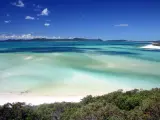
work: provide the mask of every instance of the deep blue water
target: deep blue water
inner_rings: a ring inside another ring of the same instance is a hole
[[[96,54],[115,55],[119,55],[131,57],[136,57],[140,59],[144,59],[154,61],[160,61],[160,49],[151,49],[153,50],[147,49],[143,49],[140,47],[147,45],[151,43],[152,42],[132,41],[123,41],[125,42],[119,41],[121,42],[108,41],[104,42],[98,41],[92,42],[94,41],[88,42],[89,41],[83,42],[85,41],[79,42],[64,42],[46,41],[2,41],[4,42],[0,42],[0,53],[48,53],[67,52],[80,53],[91,52]],[[149,54],[151,53],[153,54],[152,58],[151,55],[149,58],[147,54]]]

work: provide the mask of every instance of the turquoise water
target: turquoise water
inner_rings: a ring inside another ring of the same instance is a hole
[[[62,96],[84,96],[89,94],[96,95],[104,94],[110,92],[120,89],[128,90],[136,88],[143,89],[150,89],[154,87],[160,87],[160,50],[152,49],[145,49],[140,47],[150,44],[149,42],[64,42],[42,41],[34,41],[30,42],[26,41],[22,42],[5,42],[0,42],[0,94],[6,94],[10,93],[17,94],[28,94],[35,95]]]

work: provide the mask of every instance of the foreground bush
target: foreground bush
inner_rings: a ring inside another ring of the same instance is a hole
[[[0,120],[160,120],[160,91],[159,87],[148,91],[146,90],[137,90],[137,89],[130,91],[124,92],[120,90],[101,96],[94,97],[90,95],[82,99],[81,102],[77,103],[66,103],[64,102],[62,103],[44,104],[37,106],[26,105],[25,103],[14,103],[12,104],[8,103],[2,106],[0,106]]]

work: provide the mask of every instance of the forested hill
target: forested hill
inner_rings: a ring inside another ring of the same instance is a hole
[[[26,105],[25,103],[14,103],[12,104],[8,103],[2,106],[0,106],[0,120],[160,120],[160,88],[155,88],[149,91],[145,90],[137,90],[137,89],[130,91],[124,92],[121,90],[116,91],[102,96],[93,97],[90,95],[82,99],[81,102],[77,103],[68,103],[64,102],[62,103],[44,104],[37,106]]]
[[[71,38],[73,39],[65,38],[60,38],[62,39],[56,38],[58,39],[54,38],[55,39],[51,38],[34,38],[32,39],[12,39],[0,40],[0,42],[8,41],[9,43],[9,41],[13,42],[22,41],[59,41],[68,42],[66,41],[71,42],[69,41],[74,42],[74,41],[77,42],[82,42],[80,41],[84,42],[87,41],[85,42],[92,41],[104,41],[101,39],[94,39],[80,38]]]

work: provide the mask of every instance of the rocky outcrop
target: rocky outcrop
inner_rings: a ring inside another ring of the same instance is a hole
[[[153,42],[152,45],[156,46],[160,46],[160,41],[156,41],[158,42]]]

